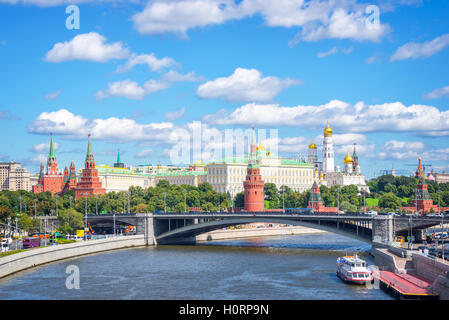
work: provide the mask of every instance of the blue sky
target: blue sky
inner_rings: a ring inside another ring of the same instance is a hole
[[[120,147],[123,162],[133,165],[148,163],[171,164],[169,153],[176,142],[176,131],[183,135],[191,132],[194,121],[200,121],[204,132],[218,135],[226,129],[255,127],[263,129],[278,129],[278,149],[281,156],[296,158],[299,152],[304,156],[312,139],[321,147],[322,131],[329,119],[335,135],[336,164],[342,165],[343,156],[356,142],[363,172],[371,179],[379,170],[391,168],[414,170],[409,164],[415,164],[419,155],[437,171],[449,169],[449,110],[449,41],[448,2],[424,0],[366,1],[285,0],[281,1],[247,0],[240,1],[224,0],[134,1],[0,0],[0,132],[2,137],[0,161],[19,161],[33,172],[37,171],[41,160],[46,158],[50,131],[58,145],[56,152],[61,169],[73,159],[77,167],[83,166],[87,135],[91,131],[97,164],[112,164]],[[66,6],[76,4],[80,11],[80,30],[66,29]],[[379,24],[366,24],[370,14],[365,11],[369,4],[379,7]],[[211,146],[210,141],[203,140],[203,147]]]

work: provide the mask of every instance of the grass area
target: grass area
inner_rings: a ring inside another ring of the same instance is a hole
[[[59,239],[55,241],[59,244],[64,244],[75,243],[76,241],[76,240],[60,239]]]
[[[366,198],[366,203],[367,207],[377,207],[379,203],[379,199],[377,198]]]
[[[17,253],[23,252],[26,250],[9,250],[11,251],[1,252],[0,254],[0,258],[3,257],[11,255]]]

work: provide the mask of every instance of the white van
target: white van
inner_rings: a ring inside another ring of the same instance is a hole
[[[5,252],[9,251],[9,247],[8,243],[4,242],[2,242],[1,245],[1,252]]]

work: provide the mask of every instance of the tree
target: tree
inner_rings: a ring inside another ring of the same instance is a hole
[[[396,196],[393,193],[389,192],[391,193],[387,193],[381,196],[379,200],[379,206],[382,208],[398,210],[401,205],[401,199]]]
[[[136,206],[135,213],[146,213],[148,209],[146,204],[142,203],[141,203]]]
[[[349,212],[357,212],[357,206],[356,206],[352,204],[347,201],[345,201],[341,203],[340,208],[342,211]]]
[[[244,192],[240,192],[235,196],[234,205],[235,208],[243,208],[244,206]]]
[[[5,206],[0,206],[0,220],[5,221],[7,220],[7,218],[12,216],[13,214],[12,210]]]
[[[59,212],[58,219],[61,225],[59,229],[62,233],[67,234],[73,234],[76,229],[79,229],[84,227],[83,216],[83,214],[79,212],[74,209],[65,209],[67,210],[62,210]]]

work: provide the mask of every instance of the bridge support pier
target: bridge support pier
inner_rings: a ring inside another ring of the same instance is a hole
[[[136,228],[136,233],[139,234],[144,234],[145,244],[146,245],[148,246],[157,245],[157,243],[155,235],[155,230],[154,219],[152,214],[146,214],[148,213],[144,214],[137,214],[138,218],[139,216],[138,222]]]
[[[393,217],[391,216],[387,216],[377,217],[377,216],[373,218],[372,223],[372,232],[373,240],[385,243],[389,243],[393,241],[394,237],[394,232]]]

